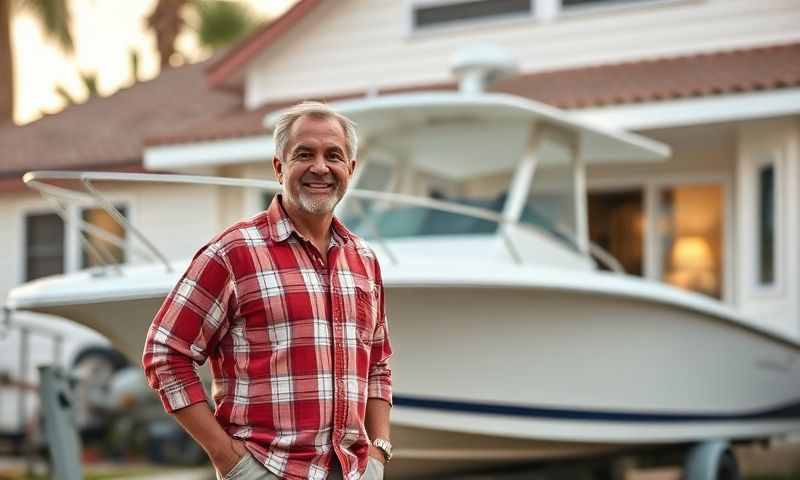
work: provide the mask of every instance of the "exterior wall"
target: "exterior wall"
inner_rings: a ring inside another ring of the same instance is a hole
[[[245,217],[252,216],[265,208],[266,204],[273,196],[272,192],[254,189],[241,189],[220,187],[220,198],[222,202],[221,225],[229,225]],[[275,180],[271,160],[265,160],[225,168],[220,170],[219,174],[223,176],[259,180]]]
[[[593,166],[587,170],[587,182],[590,192],[641,187],[644,193],[645,213],[653,213],[652,203],[657,202],[657,189],[663,186],[710,182],[722,184],[725,191],[725,279],[724,300],[734,306],[738,311],[758,325],[800,339],[800,254],[794,246],[800,242],[800,218],[795,207],[800,203],[800,120],[795,118],[764,120],[735,124],[712,125],[645,131],[640,133],[670,145],[675,153],[670,160],[656,164]],[[758,226],[757,168],[766,161],[774,161],[776,166],[777,244],[777,285],[773,288],[759,287],[757,282]],[[645,250],[650,252],[644,275],[652,278],[656,269],[652,263],[660,260],[656,253],[657,218],[647,218]]]
[[[132,185],[113,189],[107,186],[100,189],[113,201],[124,203],[128,209],[130,219],[169,259],[178,260],[189,257],[221,228],[219,211],[221,202],[214,187],[194,186]],[[101,336],[85,327],[48,316],[15,312],[12,318],[14,324],[31,328],[29,367],[24,377],[20,372],[21,344],[19,330],[15,328],[6,335],[0,335],[0,348],[4,353],[0,362],[0,371],[9,373],[16,378],[22,377],[35,384],[37,376],[35,367],[40,364],[58,362],[70,362],[84,346],[107,342]],[[0,192],[0,221],[6,228],[0,229],[0,248],[5,254],[0,257],[0,304],[4,302],[9,291],[24,281],[24,220],[27,213],[53,211],[52,206],[37,193],[24,190],[13,192]],[[15,389],[0,388],[0,432],[17,431],[21,426],[19,419],[33,413],[36,407],[35,394],[20,396]],[[77,236],[68,227],[65,233],[67,270],[78,268],[80,261]],[[52,336],[41,329],[61,334],[64,338],[60,359],[56,358]],[[142,263],[147,261],[129,249],[127,258],[132,263]],[[131,244],[142,245],[128,235]],[[18,405],[21,398],[25,406]]]
[[[270,100],[362,91],[376,88],[452,80],[448,67],[455,52],[464,47],[481,43],[492,43],[506,49],[519,61],[521,70],[526,72],[574,66],[597,64],[723,49],[780,43],[800,39],[800,11],[795,0],[773,0],[766,2],[747,0],[662,0],[579,10],[573,13],[538,19],[533,17],[467,23],[410,34],[409,20],[411,2],[420,0],[336,0],[319,6],[290,31],[262,53],[246,73],[246,105],[251,108]],[[554,0],[538,0],[540,12]]]
[[[193,186],[156,185],[148,186],[136,185],[113,189],[107,187],[102,189],[109,199],[125,203],[129,210],[129,216],[134,224],[169,258],[175,260],[189,257],[201,245],[210,239],[221,226],[219,222],[217,191],[213,187]],[[0,299],[4,299],[10,290],[24,280],[24,220],[26,213],[38,211],[54,211],[50,204],[34,192],[23,191],[0,194],[0,223],[13,227],[0,229],[0,249],[7,253],[0,258]],[[67,241],[68,271],[79,267],[79,257],[69,251],[78,252],[78,241],[67,226]],[[131,263],[147,262],[129,248],[128,258]],[[141,246],[129,233],[128,238],[131,245]]]
[[[135,210],[134,223],[170,260],[190,258],[198,248],[212,238],[222,226],[219,213],[220,209],[219,193],[215,187],[197,186],[154,185],[144,187],[138,186],[130,192]]]
[[[800,338],[800,255],[796,247],[800,241],[800,221],[796,207],[800,202],[800,121],[796,118],[746,123],[739,127],[737,178],[737,202],[739,206],[737,213],[737,256],[743,261],[737,280],[737,292],[740,310],[747,315],[758,320],[760,324]],[[776,170],[776,284],[771,287],[759,286],[757,268],[759,255],[758,242],[758,168],[765,162],[774,162]]]

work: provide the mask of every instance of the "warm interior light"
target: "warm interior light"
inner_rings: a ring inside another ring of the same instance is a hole
[[[683,288],[706,293],[713,292],[717,289],[718,283],[714,271],[714,261],[711,249],[708,242],[705,238],[697,236],[685,236],[679,238],[673,246],[671,254],[671,272],[668,276],[669,283]]]
[[[695,236],[688,236],[679,238],[673,247],[672,252],[672,265],[675,270],[709,270],[713,268],[713,259],[711,249],[707,241],[703,237]]]

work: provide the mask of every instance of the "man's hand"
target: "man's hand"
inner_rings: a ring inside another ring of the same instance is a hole
[[[386,464],[386,459],[384,454],[382,450],[379,449],[373,445],[370,445],[369,448],[368,455],[379,460],[382,464]]]
[[[206,452],[216,470],[223,475],[227,474],[247,452],[246,448],[243,442],[230,436],[220,425],[216,420],[208,406],[204,401],[189,406],[174,412],[175,417],[178,422],[197,442]]]
[[[223,476],[227,475],[248,452],[243,442],[229,437],[229,442],[225,445],[221,446],[218,450],[209,455],[214,468]]]

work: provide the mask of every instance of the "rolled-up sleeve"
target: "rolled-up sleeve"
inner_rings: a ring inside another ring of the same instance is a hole
[[[387,317],[385,312],[384,291],[382,280],[379,267],[376,261],[376,270],[377,280],[380,286],[379,293],[379,321],[374,331],[371,351],[370,356],[370,363],[368,383],[368,397],[381,399],[391,404],[392,402],[392,373],[388,361],[392,354]]]
[[[230,269],[219,253],[219,244],[212,243],[201,249],[195,256],[184,274],[167,297],[155,316],[147,334],[142,360],[144,371],[149,384],[159,395],[166,410],[171,412],[206,400],[206,395],[195,366],[204,363],[208,356],[228,330],[230,314],[235,308],[235,297]]]

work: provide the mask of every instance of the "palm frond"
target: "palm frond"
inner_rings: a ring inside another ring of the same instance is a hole
[[[71,18],[69,9],[67,3],[68,0],[20,0],[20,6],[25,9],[33,13],[42,24],[46,33],[49,37],[54,38],[63,49],[68,52],[72,52],[74,48],[74,44],[71,29]]]

